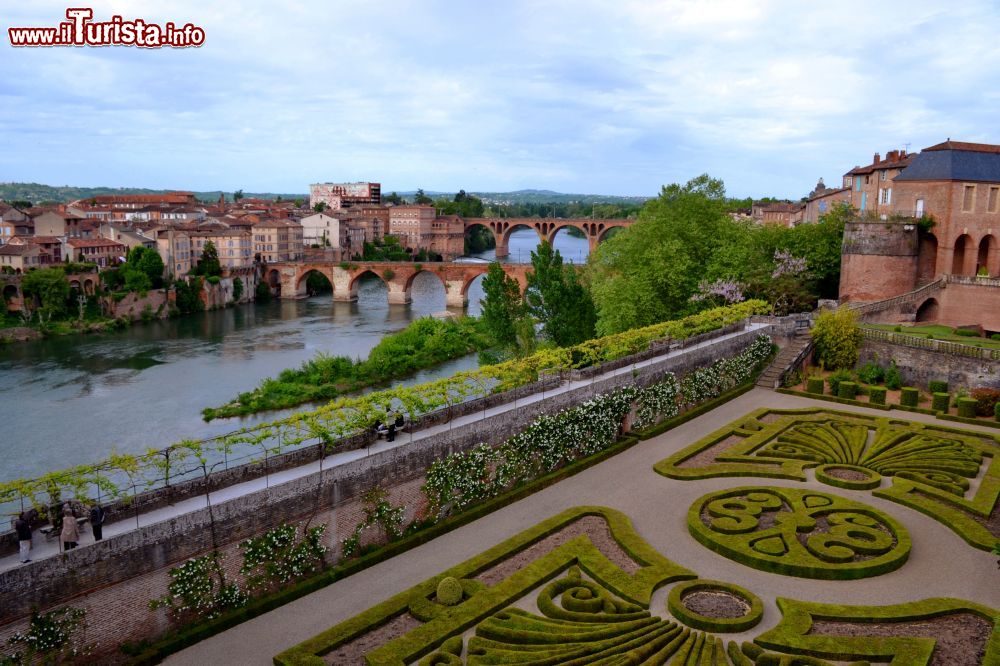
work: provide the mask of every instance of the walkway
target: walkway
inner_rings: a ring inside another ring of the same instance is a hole
[[[557,394],[593,384],[600,380],[632,372],[633,368],[641,368],[699,348],[710,346],[744,333],[739,331],[673,351],[584,380],[564,381],[559,387],[521,398],[514,402],[502,404],[456,418],[449,422],[400,436],[392,443],[381,440],[369,448],[331,454],[322,462],[325,470],[349,463],[372,454],[407,445],[412,442],[435,436],[444,431],[478,421],[487,417],[511,412],[523,406]],[[276,486],[318,472],[321,462],[315,461],[304,465],[272,473],[268,476],[237,484],[209,493],[212,506],[262,490],[267,486]],[[135,530],[139,526],[144,526],[168,520],[207,507],[205,495],[199,495],[156,510],[140,513],[138,517],[106,524],[103,531],[105,539]],[[57,536],[47,540],[37,529],[34,536],[31,560],[37,560],[57,555],[62,547]],[[0,559],[0,572],[22,565],[16,552]],[[87,524],[81,531],[81,548],[93,543],[93,536]],[[761,324],[750,324],[747,330],[756,330],[767,327]]]
[[[872,496],[870,492],[839,490],[814,481],[803,483],[785,480],[716,478],[697,481],[674,481],[654,473],[653,464],[753,409],[761,407],[791,408],[818,407],[886,416],[886,412],[845,406],[757,389],[651,440],[644,441],[600,464],[449,533],[195,645],[165,660],[173,666],[218,663],[270,665],[272,656],[448,568],[455,565],[569,507],[591,504],[611,507],[628,514],[640,535],[662,554],[704,577],[735,582],[757,593],[766,604],[763,622],[750,632],[726,636],[741,641],[773,627],[780,618],[774,602],[776,596],[846,604],[890,604],[938,596],[957,597],[1000,608],[1000,586],[983,582],[997,580],[996,557],[968,547],[954,532],[928,517],[895,503]],[[914,545],[908,562],[897,571],[870,579],[834,582],[787,577],[750,569],[706,550],[688,534],[685,519],[688,507],[703,494],[739,485],[748,484],[812,488],[862,501],[895,517],[912,533]],[[666,588],[653,595],[651,610],[658,614],[664,610]],[[934,423],[933,416],[906,414],[900,418]]]

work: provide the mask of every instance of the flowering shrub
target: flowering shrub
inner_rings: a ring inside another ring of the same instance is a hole
[[[774,255],[775,267],[772,273],[772,280],[786,275],[795,276],[805,272],[807,268],[807,262],[805,258],[796,257],[786,250],[777,250]]]
[[[298,525],[290,524],[283,524],[258,537],[248,539],[240,543],[240,547],[243,551],[244,562],[240,571],[246,578],[246,585],[248,590],[278,586],[315,572],[322,564],[326,547],[321,540],[327,526],[321,525],[304,530],[301,540],[297,538],[299,533]]]
[[[86,627],[85,619],[86,611],[78,608],[64,607],[45,613],[36,611],[32,612],[27,633],[15,633],[8,640],[8,645],[12,646],[23,645],[27,649],[0,660],[3,664],[28,664],[38,662],[49,664],[73,662],[76,658],[89,654],[92,646],[80,644],[74,636],[79,631],[84,631]]]
[[[757,366],[772,353],[772,342],[769,336],[760,334],[749,347],[741,353],[728,359],[721,359],[708,367],[696,369],[685,376],[681,384],[681,400],[685,406],[690,407],[716,397],[748,380]]]
[[[214,618],[225,610],[244,605],[248,600],[247,595],[235,583],[227,584],[222,573],[222,555],[217,551],[213,551],[207,555],[189,560],[180,566],[170,569],[169,574],[172,579],[168,587],[168,593],[162,597],[149,601],[150,609],[164,607],[171,608],[175,614],[180,615],[189,611],[209,619]]]
[[[403,506],[395,507],[388,501],[388,492],[379,487],[375,487],[366,493],[362,500],[364,506],[365,518],[356,526],[352,535],[341,542],[342,552],[343,557],[350,557],[359,551],[364,532],[372,528],[381,528],[387,539],[393,541],[401,536],[405,510]]]
[[[732,279],[726,280],[720,279],[711,283],[704,281],[700,282],[696,293],[691,296],[690,300],[695,302],[709,300],[715,297],[721,298],[724,303],[738,303],[745,300],[742,284]]]
[[[660,382],[640,391],[637,401],[636,416],[634,422],[634,426],[639,429],[647,428],[660,420],[672,418],[679,413],[678,397],[680,393],[680,384],[673,373],[667,372]]]

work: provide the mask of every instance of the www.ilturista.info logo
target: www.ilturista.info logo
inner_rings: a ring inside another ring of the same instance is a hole
[[[173,21],[162,25],[147,22],[142,19],[126,20],[116,14],[109,21],[93,22],[93,10],[89,8],[67,8],[66,13],[67,20],[54,27],[9,27],[8,32],[11,45],[15,47],[94,46],[134,46],[146,48],[170,47],[175,48],[199,47],[205,42],[205,30],[190,23],[178,27]]]

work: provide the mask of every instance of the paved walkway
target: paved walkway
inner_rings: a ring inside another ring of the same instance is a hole
[[[812,406],[886,416],[885,412],[840,405],[756,389],[671,431],[637,445],[600,464],[416,548],[202,642],[165,660],[171,665],[234,664],[270,664],[272,656],[568,508],[588,504],[608,506],[628,514],[640,535],[662,554],[705,577],[735,582],[758,594],[766,604],[762,623],[746,634],[726,635],[736,640],[750,638],[774,626],[780,617],[773,600],[778,597],[847,604],[890,604],[939,596],[956,597],[1000,608],[1000,589],[995,556],[969,547],[951,530],[923,514],[864,492],[834,489],[813,480],[805,483],[757,478],[680,481],[662,477],[652,470],[653,464],[744,414],[759,407],[799,408]],[[748,568],[708,551],[688,534],[685,521],[687,508],[705,493],[745,484],[809,488],[835,493],[871,505],[897,518],[911,533],[913,544],[910,560],[896,572],[857,581],[822,581],[788,577]],[[655,594],[650,609],[655,613],[664,611],[666,587]],[[941,423],[923,414],[896,414],[903,419]]]
[[[323,462],[324,470],[349,463],[372,454],[407,445],[412,442],[435,436],[447,430],[500,414],[510,413],[523,406],[554,395],[590,385],[607,378],[633,372],[633,368],[639,368],[681,355],[695,349],[710,346],[744,333],[740,331],[699,343],[608,372],[591,379],[564,382],[558,387],[521,398],[514,402],[502,404],[456,418],[449,422],[410,433],[401,433],[393,443],[382,440],[369,448],[330,454]],[[162,508],[145,512],[133,517],[104,525],[103,535],[105,539],[135,530],[139,526],[150,525],[205,508],[207,504],[203,494]],[[275,486],[318,472],[320,468],[320,461],[272,473],[268,476],[232,485],[209,494],[213,506],[264,489],[266,485]],[[37,560],[57,555],[61,547],[58,537],[46,538],[37,529],[34,534],[31,560]],[[16,552],[0,559],[0,572],[22,565]],[[95,542],[88,524],[81,529],[80,548]],[[762,324],[752,324],[745,330],[755,330],[767,327]]]

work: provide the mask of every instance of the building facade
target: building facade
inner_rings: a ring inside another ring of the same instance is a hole
[[[319,183],[310,185],[310,207],[314,207],[320,204],[324,204],[328,210],[337,210],[363,204],[379,205],[381,201],[381,183],[363,182],[353,183]]]

